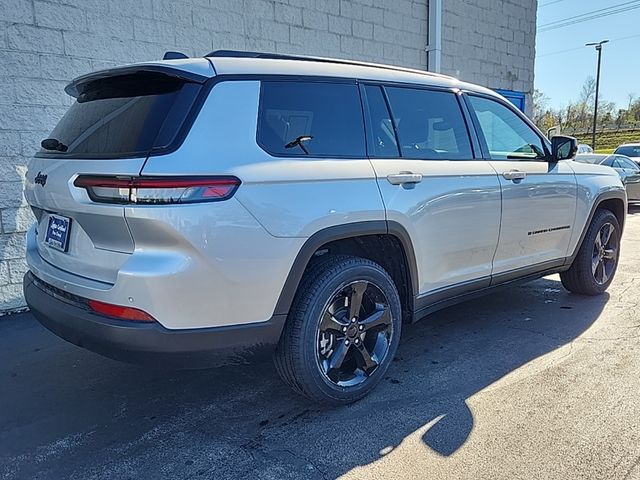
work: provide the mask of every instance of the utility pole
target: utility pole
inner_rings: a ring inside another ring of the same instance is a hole
[[[588,43],[584,46],[594,46],[597,52],[597,64],[596,85],[594,105],[593,125],[592,134],[592,147],[595,152],[596,146],[596,139],[597,117],[598,109],[599,87],[600,80],[601,60],[602,46],[610,40],[603,40],[599,42]]]

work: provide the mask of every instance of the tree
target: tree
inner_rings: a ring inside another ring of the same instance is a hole
[[[546,112],[547,112],[549,99],[544,93],[535,88],[532,97],[532,118],[535,124],[540,124],[544,117]]]
[[[577,100],[570,101],[564,106],[557,108],[549,107],[550,100],[542,91],[535,89],[533,95],[533,114],[532,119],[541,130],[545,131],[554,126],[560,126],[561,130],[569,134],[575,134],[585,133],[591,130],[592,126],[595,97],[595,79],[587,76],[580,90]],[[606,101],[600,95],[599,100],[598,129],[609,128],[614,128],[618,129],[632,127],[640,121],[640,98],[631,92],[627,97],[627,103],[626,108],[619,108],[612,102]]]
[[[579,101],[587,106],[589,110],[593,109],[595,98],[596,82],[593,76],[588,76],[585,81],[581,89]]]

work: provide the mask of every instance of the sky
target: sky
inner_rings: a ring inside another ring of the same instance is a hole
[[[570,101],[578,99],[582,85],[587,77],[596,75],[597,57],[595,47],[585,47],[585,43],[611,40],[603,46],[600,85],[600,99],[615,102],[620,109],[627,106],[629,92],[640,97],[640,0],[538,0],[538,27],[536,45],[535,88],[541,91],[549,97],[549,107],[563,107]],[[616,6],[615,10],[630,8],[626,11],[545,31],[544,25],[571,17],[603,9]]]

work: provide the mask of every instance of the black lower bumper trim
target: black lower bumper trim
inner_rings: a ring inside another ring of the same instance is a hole
[[[176,368],[195,368],[244,363],[261,358],[272,353],[279,340],[286,317],[282,315],[275,316],[265,322],[243,325],[192,329],[170,330],[157,323],[149,324],[118,320],[96,314],[47,290],[45,284],[36,280],[32,273],[28,272],[25,276],[23,284],[25,299],[35,318],[50,331],[71,343],[114,359],[131,362],[166,366]]]

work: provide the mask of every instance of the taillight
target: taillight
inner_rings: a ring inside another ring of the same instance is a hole
[[[145,322],[155,322],[156,320],[149,314],[141,310],[135,308],[111,304],[102,302],[95,300],[89,300],[88,304],[92,311],[104,315],[114,318],[123,320]]]
[[[81,175],[74,180],[74,185],[86,189],[90,198],[95,202],[129,204],[180,204],[219,201],[231,198],[240,184],[240,180],[234,176],[198,177],[129,177],[107,176]]]

